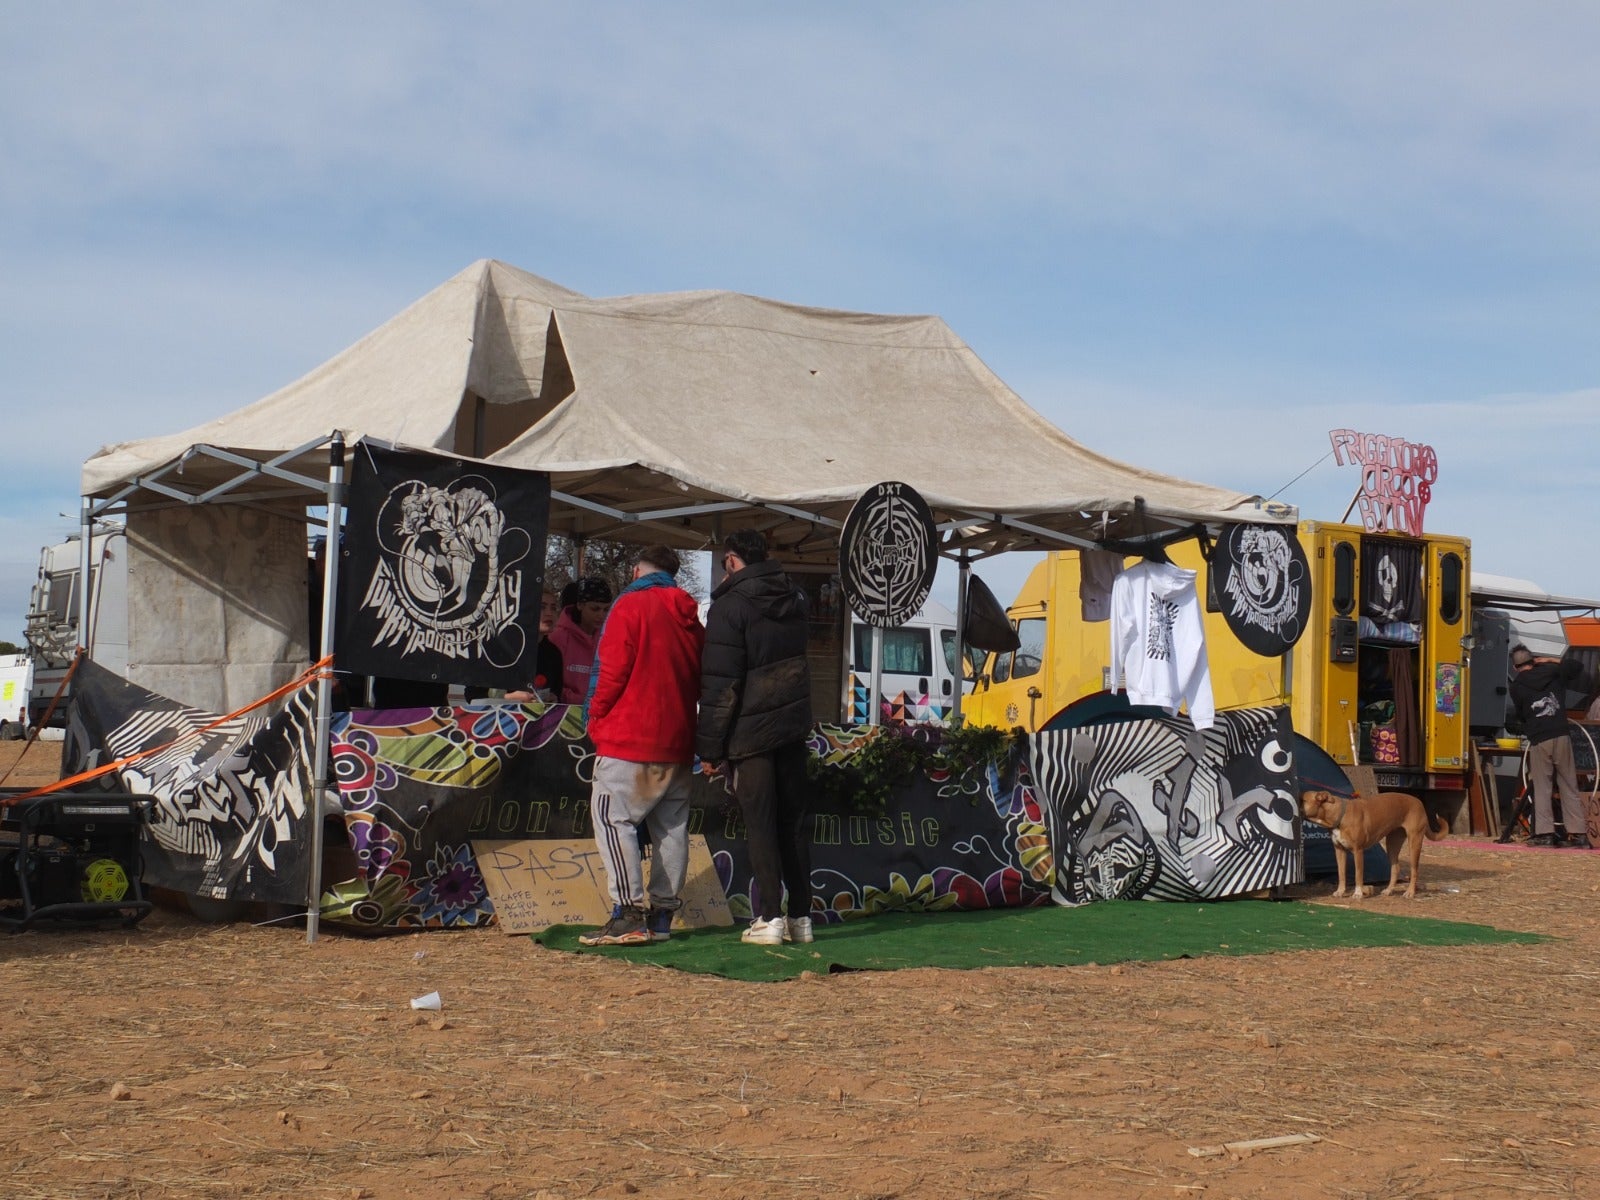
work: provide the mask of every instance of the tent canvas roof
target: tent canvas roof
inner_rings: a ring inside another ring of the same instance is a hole
[[[583,299],[578,293],[503,263],[482,259],[440,285],[371,333],[293,383],[245,407],[181,432],[104,447],[86,462],[82,476],[83,495],[104,495],[203,444],[245,454],[274,455],[328,436],[337,427],[352,441],[362,436],[466,455],[474,454],[471,398],[476,397],[499,410],[514,410],[532,400],[541,378],[551,305]]]
[[[1600,599],[1559,595],[1550,593],[1533,581],[1476,571],[1471,574],[1471,596],[1475,605],[1534,611],[1575,611],[1600,610]]]
[[[1135,539],[1204,522],[1295,519],[1291,507],[1137,468],[1086,449],[1029,407],[940,319],[806,308],[729,292],[690,292],[593,300],[503,263],[475,263],[322,367],[259,402],[181,433],[108,447],[87,461],[82,478],[85,495],[111,497],[202,445],[251,458],[287,455],[340,429],[349,441],[361,436],[550,472],[558,498],[551,531],[699,546],[724,528],[758,524],[791,553],[832,555],[840,522],[861,492],[884,479],[909,483],[929,501],[952,541],[984,552],[1057,540]],[[236,468],[220,458],[191,455],[181,487],[191,493],[215,486]],[[321,478],[318,452],[284,464]]]

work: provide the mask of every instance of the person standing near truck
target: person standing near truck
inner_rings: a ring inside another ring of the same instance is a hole
[[[1563,696],[1567,684],[1576,683],[1582,671],[1577,661],[1536,656],[1520,642],[1510,653],[1514,672],[1509,691],[1530,746],[1527,767],[1534,794],[1534,831],[1528,844],[1549,847],[1565,845],[1589,848],[1585,805],[1577,783],[1575,761]],[[1565,841],[1559,838],[1553,829],[1552,782],[1560,789]]]

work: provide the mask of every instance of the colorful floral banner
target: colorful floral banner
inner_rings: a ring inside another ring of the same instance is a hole
[[[349,840],[348,878],[325,888],[322,917],[369,927],[447,927],[479,925],[489,920],[493,909],[470,847],[473,840],[590,837],[589,798],[594,752],[585,735],[581,708],[484,702],[460,708],[354,712],[337,724],[332,755]],[[922,764],[877,812],[853,811],[838,787],[818,786],[819,806],[811,817],[815,919],[831,923],[888,909],[957,910],[1038,904],[1047,901],[1055,874],[1043,820],[1020,755],[1000,769],[981,765],[956,775],[934,758],[941,732],[825,727],[815,729],[809,745],[819,770],[840,770],[876,736],[916,739]],[[735,917],[750,915],[752,882],[742,821],[722,781],[701,774],[696,780],[690,832],[705,834]]]

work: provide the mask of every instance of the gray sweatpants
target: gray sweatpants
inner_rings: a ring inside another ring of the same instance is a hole
[[[1534,793],[1534,834],[1549,834],[1553,827],[1552,780],[1559,789],[1564,824],[1568,837],[1581,838],[1586,837],[1587,821],[1587,808],[1584,797],[1577,784],[1574,753],[1570,736],[1564,735],[1532,745],[1529,751],[1528,770]]]
[[[637,826],[643,822],[649,830],[653,846],[648,898],[651,908],[678,909],[687,872],[690,763],[639,763],[597,756],[591,800],[591,811],[596,841],[607,878],[612,905],[647,907]]]

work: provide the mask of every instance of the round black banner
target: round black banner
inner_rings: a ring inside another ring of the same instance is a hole
[[[1309,564],[1292,526],[1252,524],[1225,525],[1210,562],[1213,594],[1229,627],[1241,643],[1256,654],[1268,657],[1280,656],[1294,646],[1307,627],[1312,609]]]
[[[846,598],[855,614],[871,626],[896,627],[917,615],[931,588],[937,564],[937,532],[931,511],[918,492],[904,483],[886,482],[873,486],[859,498],[845,521],[840,544],[840,581]]]

